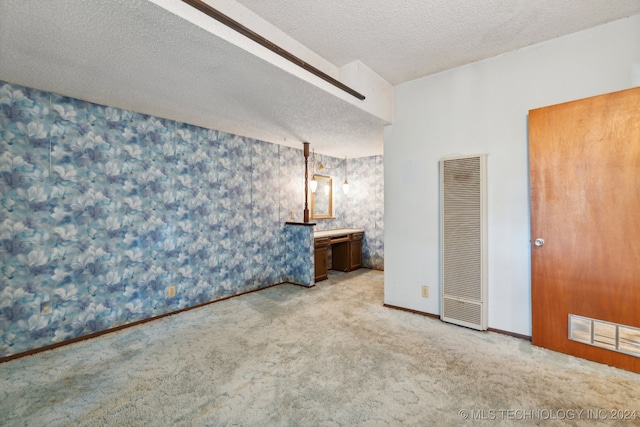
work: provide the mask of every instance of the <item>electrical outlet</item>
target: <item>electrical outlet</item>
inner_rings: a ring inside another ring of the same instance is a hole
[[[170,298],[174,297],[176,294],[176,287],[174,286],[171,286],[167,287],[167,297]]]
[[[429,287],[427,286],[422,286],[421,289],[422,293],[422,297],[427,298],[429,297]]]

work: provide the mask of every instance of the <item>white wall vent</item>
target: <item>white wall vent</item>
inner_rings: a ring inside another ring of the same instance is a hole
[[[487,272],[486,225],[487,221],[486,208],[486,154],[442,159],[440,163],[440,218],[441,250],[441,317],[443,321],[481,330],[487,330]]]

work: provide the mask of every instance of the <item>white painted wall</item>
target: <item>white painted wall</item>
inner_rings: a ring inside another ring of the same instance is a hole
[[[531,109],[629,88],[640,85],[640,14],[631,17],[493,58],[399,85],[394,88],[394,124],[385,128],[384,145],[385,200],[385,303],[439,315],[439,158],[455,154],[488,153],[489,327],[526,335],[531,335],[531,324],[527,114]],[[430,299],[421,298],[421,285],[430,285]]]

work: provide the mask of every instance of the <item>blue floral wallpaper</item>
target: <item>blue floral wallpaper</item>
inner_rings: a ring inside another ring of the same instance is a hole
[[[313,286],[315,282],[314,238],[313,235],[314,228],[311,226],[285,225],[285,239],[286,243],[284,273],[284,281],[305,286]]]
[[[301,150],[56,95],[0,81],[0,358],[114,327],[282,282],[297,268],[289,263],[309,263],[308,254],[300,254],[300,260],[286,258],[287,239],[297,238],[285,229],[285,221],[302,221],[304,164]],[[382,268],[382,157],[349,160],[350,202],[336,200],[339,221],[366,228],[365,261],[369,267]],[[317,227],[332,228],[331,222],[322,222]],[[306,279],[308,265],[299,272]]]
[[[363,266],[384,271],[384,183],[383,156],[375,156],[351,159],[347,159],[347,168],[344,167],[344,159],[338,159],[333,157],[316,154],[316,161],[331,169],[324,169],[318,173],[332,177],[334,185],[334,219],[325,219],[313,220],[317,223],[316,230],[323,230],[339,228],[364,228],[365,232],[363,243]],[[349,192],[345,195],[342,185],[345,179],[345,173],[349,186]]]

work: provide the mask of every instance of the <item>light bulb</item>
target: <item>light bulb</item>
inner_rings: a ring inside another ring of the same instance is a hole
[[[343,191],[346,195],[348,193],[349,189],[349,184],[345,178],[345,182],[343,184]]]
[[[310,182],[310,188],[312,193],[315,193],[317,188],[318,182],[314,179],[313,178]]]

